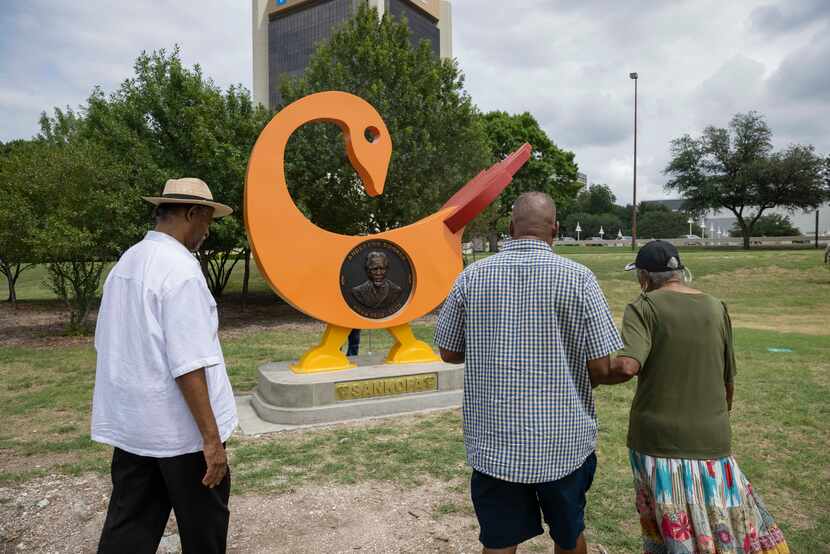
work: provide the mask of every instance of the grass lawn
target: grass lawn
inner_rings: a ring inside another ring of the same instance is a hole
[[[736,457],[782,527],[795,553],[826,552],[830,539],[830,447],[830,271],[823,267],[818,251],[701,251],[683,251],[684,261],[695,274],[697,286],[727,301],[735,324],[739,373],[732,421]],[[457,410],[300,432],[292,432],[255,439],[234,438],[230,445],[236,492],[271,491],[276,494],[305,485],[328,482],[351,483],[373,480],[415,484],[428,479],[447,481],[447,490],[457,494],[437,507],[435,515],[464,511],[468,472],[464,459],[460,416]],[[0,356],[0,484],[18,482],[56,471],[73,474],[89,471],[107,473],[109,450],[88,440],[89,407],[94,373],[94,351],[88,342],[56,347],[1,347]],[[598,474],[589,498],[588,519],[591,537],[615,553],[638,552],[639,538],[625,444],[628,411],[634,384],[596,389],[601,430]],[[237,391],[251,390],[255,383],[257,365],[266,361],[295,358],[320,336],[321,327],[304,325],[288,325],[276,328],[236,329],[222,339],[231,378]],[[608,248],[569,250],[563,247],[561,253],[589,266],[598,276],[617,318],[638,289],[631,275],[620,271],[632,253]],[[37,284],[44,276],[39,267],[23,275],[18,292],[21,302],[49,299]],[[392,343],[385,331],[365,332],[362,348],[382,351]],[[415,324],[416,335],[429,341],[433,329],[428,321]],[[262,295],[268,288],[255,271],[251,290]],[[241,265],[230,283],[232,292],[241,286]],[[769,352],[767,348],[789,348],[793,352]]]

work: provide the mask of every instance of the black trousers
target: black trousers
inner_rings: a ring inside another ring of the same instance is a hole
[[[359,350],[361,337],[361,329],[353,329],[348,336],[348,345],[346,355],[349,356],[356,356],[359,354]]]
[[[160,542],[172,507],[176,517],[183,553],[225,553],[229,518],[230,471],[221,483],[211,490],[200,483],[207,469],[203,454],[199,452],[168,458],[154,458],[135,455],[115,447],[111,470],[113,489],[98,549],[99,554],[117,553],[154,554]]]

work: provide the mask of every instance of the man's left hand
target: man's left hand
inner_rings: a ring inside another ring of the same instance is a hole
[[[228,468],[226,451],[220,440],[216,440],[205,442],[203,452],[207,466],[207,470],[201,482],[209,488],[213,488],[221,483],[227,473]]]

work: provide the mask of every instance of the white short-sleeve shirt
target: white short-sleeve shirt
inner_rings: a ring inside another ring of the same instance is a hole
[[[175,379],[191,371],[204,367],[211,405],[222,442],[229,438],[238,423],[235,404],[218,336],[217,308],[197,261],[185,246],[167,234],[150,231],[143,240],[129,249],[112,269],[105,282],[95,335],[97,362],[92,414],[92,439],[138,455],[154,457],[171,457],[203,450],[203,442],[200,432]]]

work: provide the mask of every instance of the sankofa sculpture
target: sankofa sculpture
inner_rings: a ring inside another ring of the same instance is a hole
[[[387,363],[431,362],[438,358],[427,344],[414,338],[409,322],[434,310],[445,298],[463,266],[461,242],[464,227],[502,192],[529,157],[532,149],[527,144],[462,187],[436,213],[404,227],[368,236],[347,236],[323,230],[305,217],[293,202],[285,181],[285,151],[290,135],[307,122],[327,122],[337,124],[343,132],[348,157],[362,180],[367,195],[382,195],[393,147],[389,133],[379,113],[362,98],[343,92],[324,92],[309,95],[281,109],[264,129],[253,148],[247,172],[244,199],[245,222],[250,242],[259,270],[273,289],[286,301],[304,313],[328,324],[321,343],[307,351],[291,369],[298,373],[341,370],[355,367],[340,350],[351,329],[387,329],[397,341],[386,358]]]

